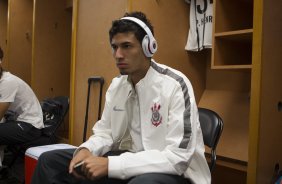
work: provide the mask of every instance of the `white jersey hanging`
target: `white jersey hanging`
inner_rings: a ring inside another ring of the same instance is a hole
[[[189,30],[187,43],[185,47],[185,50],[194,51],[199,51],[205,48],[211,48],[212,46],[212,30],[213,8],[213,0],[191,0],[190,3],[190,30]],[[190,1],[184,0],[188,3]]]

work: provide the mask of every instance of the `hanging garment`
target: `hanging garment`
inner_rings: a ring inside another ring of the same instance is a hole
[[[205,48],[211,48],[212,46],[212,30],[213,8],[213,0],[191,0],[190,3],[190,30],[189,30],[187,43],[185,47],[185,50],[194,51],[199,51]],[[185,1],[189,3],[189,0],[185,0]]]

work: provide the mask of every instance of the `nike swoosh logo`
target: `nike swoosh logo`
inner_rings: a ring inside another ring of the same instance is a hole
[[[113,108],[114,111],[124,111],[124,109],[117,108],[115,105]]]
[[[18,123],[16,124],[23,130],[25,129],[20,125],[22,124]]]

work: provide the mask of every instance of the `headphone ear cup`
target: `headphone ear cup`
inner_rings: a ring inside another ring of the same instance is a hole
[[[149,49],[150,39],[149,41],[149,36],[147,35],[145,35],[142,41],[142,45],[143,51],[145,55],[145,56],[150,57],[154,56],[153,55],[150,51]]]
[[[158,47],[157,42],[154,38],[151,38],[150,41],[149,46],[149,50],[152,55],[156,52]]]

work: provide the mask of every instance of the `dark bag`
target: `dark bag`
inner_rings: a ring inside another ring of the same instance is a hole
[[[63,114],[63,105],[58,101],[54,99],[46,99],[41,102],[41,105],[43,113],[43,120],[45,128],[42,131],[43,134],[48,136],[52,136],[56,130],[59,125],[59,123],[62,119],[64,115]]]

